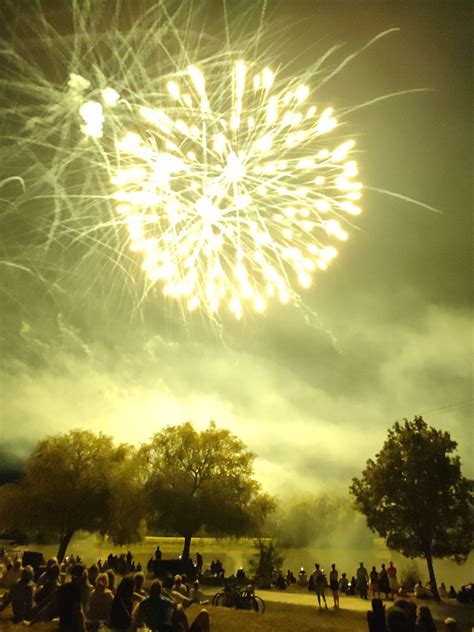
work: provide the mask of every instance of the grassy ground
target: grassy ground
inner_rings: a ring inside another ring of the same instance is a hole
[[[306,606],[266,601],[267,608],[263,615],[252,612],[235,610],[211,606],[207,606],[210,616],[212,632],[278,632],[368,632],[365,612],[345,609],[337,610],[330,609],[319,611],[315,606]],[[442,632],[442,626],[438,624],[443,617],[454,616],[461,623],[460,628],[461,632],[471,632],[471,621],[473,610],[469,607],[452,607],[443,608],[443,612],[435,613],[438,625],[438,630]],[[0,632],[20,632],[28,629],[21,625],[13,625],[7,620],[8,610],[0,615]],[[32,629],[36,632],[55,632],[57,624],[37,624]],[[199,611],[199,606],[192,606],[188,612],[191,620]]]

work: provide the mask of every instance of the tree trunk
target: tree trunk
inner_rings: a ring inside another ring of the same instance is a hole
[[[440,598],[437,585],[434,571],[433,562],[431,551],[429,551],[424,555],[428,565],[429,576],[431,588],[431,591],[435,600],[439,602]]]
[[[76,530],[68,530],[62,534],[60,540],[57,556],[60,565],[63,561],[67,548],[72,537],[75,531]]]
[[[190,535],[185,535],[182,555],[182,559],[186,561],[190,559],[190,548],[192,537],[191,533]]]

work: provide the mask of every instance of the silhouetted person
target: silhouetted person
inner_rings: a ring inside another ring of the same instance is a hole
[[[429,608],[425,606],[420,606],[418,616],[416,622],[415,628],[416,632],[438,632],[432,616],[431,612]]]
[[[28,620],[32,618],[33,604],[33,596],[34,586],[33,582],[34,572],[32,566],[27,566],[22,569],[20,578],[11,587],[8,593],[4,596],[0,607],[0,611],[4,610],[11,603],[13,614],[13,623],[19,623],[24,620]]]
[[[315,565],[315,570],[313,574],[313,583],[317,596],[319,608],[321,608],[321,596],[327,609],[327,605],[324,588],[326,580],[323,572],[320,568],[320,566],[317,562]]]
[[[394,595],[397,594],[399,586],[398,581],[397,574],[397,570],[392,561],[389,562],[389,567],[387,570],[389,581],[391,596],[392,599],[394,599]]]
[[[368,594],[368,576],[367,569],[364,567],[363,562],[360,562],[360,565],[356,572],[357,582],[356,580],[357,591],[360,597],[360,598],[367,599],[368,597],[367,592]]]
[[[372,610],[367,612],[367,616],[368,626],[369,632],[387,632],[385,607],[382,602],[379,598],[373,598],[371,604],[372,602]]]
[[[201,575],[202,574],[203,564],[203,559],[202,555],[198,552],[196,554],[196,571],[197,575]]]
[[[59,587],[57,592],[58,600],[59,628],[59,632],[85,632],[85,616],[83,608],[83,586],[84,578],[87,577],[86,570],[82,564],[75,564],[71,569],[71,581],[66,583]]]
[[[369,576],[370,578],[370,582],[369,586],[372,593],[372,595],[373,599],[380,598],[379,578],[379,574],[378,573],[375,566],[373,566]]]
[[[339,591],[345,594],[348,592],[349,586],[349,582],[347,578],[347,574],[343,572],[340,580],[339,583]]]
[[[381,570],[379,574],[379,589],[381,594],[384,593],[387,600],[389,598],[390,588],[389,577],[384,563],[381,566]]]
[[[158,545],[155,551],[155,560],[160,561],[162,558],[162,553],[160,549],[160,545],[159,547]]]
[[[45,572],[42,585],[38,587],[34,595],[34,599],[36,603],[33,614],[33,621],[47,621],[57,617],[57,592],[60,585],[60,568],[57,563],[53,563],[47,567]]]
[[[329,585],[333,595],[334,605],[335,609],[339,607],[339,587],[338,572],[336,569],[336,565],[333,563],[331,566],[331,570],[329,576]]]
[[[110,627],[119,630],[128,630],[131,623],[131,618],[134,600],[134,582],[132,577],[126,576],[121,581],[118,587],[112,604],[110,618]]]
[[[409,620],[405,610],[397,606],[393,606],[387,610],[386,619],[387,628],[388,632],[410,632]]]
[[[352,595],[356,595],[357,581],[355,577],[356,576],[352,576],[348,589],[347,594]]]
[[[142,601],[134,610],[132,622],[130,630],[134,632],[140,628],[146,626],[151,630],[170,632],[181,630],[185,632],[209,632],[210,628],[209,623],[209,617],[207,611],[203,610],[199,613],[195,620],[190,627],[183,608],[162,592],[162,587],[160,582],[157,580],[152,583],[150,590],[150,596]]]
[[[108,625],[110,618],[111,610],[114,597],[113,593],[108,587],[108,578],[107,574],[103,573],[97,577],[95,587],[90,597],[88,619],[93,622],[100,622]]]

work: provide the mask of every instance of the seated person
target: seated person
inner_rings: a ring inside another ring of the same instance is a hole
[[[414,596],[419,599],[428,599],[432,598],[432,595],[428,588],[424,587],[421,580],[420,579],[418,583],[415,587],[415,589]]]
[[[34,586],[33,582],[34,572],[32,566],[27,566],[22,569],[21,576],[4,596],[0,606],[0,611],[3,611],[11,603],[13,614],[13,623],[19,623],[22,621],[31,619],[33,607],[33,596]]]
[[[177,574],[174,578],[174,583],[172,587],[172,591],[175,592],[179,593],[184,596],[187,597],[189,592],[187,587],[185,583],[183,583],[181,575]]]
[[[150,596],[146,598],[135,607],[132,618],[132,622],[130,632],[135,632],[140,628],[146,626],[151,630],[158,632],[178,632],[182,630],[185,632],[209,632],[210,629],[208,613],[203,609],[190,626],[184,609],[162,592],[161,583],[157,580],[152,583],[150,590]]]
[[[47,621],[57,617],[57,591],[60,585],[60,568],[57,562],[47,565],[41,585],[39,585],[34,595],[34,599],[36,603],[33,613],[33,621]]]
[[[190,592],[189,597],[193,603],[202,604],[207,604],[209,601],[205,596],[200,589],[199,581],[197,579],[193,584],[193,586]]]
[[[110,618],[111,610],[114,597],[112,592],[108,587],[108,577],[106,573],[100,573],[97,578],[94,589],[90,596],[88,616],[89,621],[108,623]]]

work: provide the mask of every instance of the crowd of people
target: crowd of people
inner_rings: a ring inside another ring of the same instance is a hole
[[[437,632],[437,627],[429,607],[423,606],[417,607],[416,603],[402,598],[397,598],[392,606],[387,609],[380,598],[374,598],[372,601],[372,609],[367,614],[368,632]],[[448,617],[443,621],[443,632],[459,632],[459,628],[455,619]]]
[[[44,571],[35,579],[35,572],[31,566],[22,567],[20,559],[11,564],[16,576],[8,566],[2,577],[3,586],[7,589],[0,602],[0,611],[11,605],[13,623],[28,622],[30,626],[36,622],[58,620],[60,632],[85,632],[109,627],[114,630],[132,632],[144,627],[161,632],[210,632],[209,614],[203,608],[190,623],[187,610],[194,603],[202,605],[207,602],[196,580],[190,590],[180,574],[162,583],[154,579],[147,592],[145,588],[145,575],[141,572],[126,574],[117,583],[114,570],[101,568],[97,563],[88,568],[75,558],[60,565],[55,557],[47,561]]]
[[[83,632],[109,626],[113,629],[133,632],[143,627],[166,632],[209,632],[209,617],[207,611],[201,610],[193,622],[189,624],[187,608],[192,604],[204,605],[208,602],[200,586],[199,577],[204,583],[208,577],[224,578],[225,571],[220,560],[213,560],[209,567],[203,570],[203,557],[197,552],[194,568],[196,580],[191,584],[184,575],[169,576],[163,583],[155,579],[146,590],[145,576],[140,562],[136,562],[132,552],[117,555],[111,554],[86,568],[79,556],[70,555],[60,565],[56,558],[50,558],[39,574],[29,564],[23,567],[20,559],[7,559],[0,577],[0,586],[6,590],[0,600],[0,612],[10,605],[15,623],[26,621],[32,624],[39,621],[59,620],[59,632]],[[268,585],[282,590],[295,583],[315,592],[319,608],[328,608],[326,592],[331,591],[334,609],[340,607],[339,594],[357,595],[362,599],[372,598],[372,610],[368,614],[369,632],[433,632],[437,629],[430,624],[430,609],[421,607],[417,616],[415,604],[406,600],[407,592],[399,582],[396,568],[391,561],[387,567],[382,563],[379,571],[374,565],[369,572],[362,562],[349,581],[346,573],[339,574],[336,564],[332,564],[328,577],[318,562],[310,576],[302,567],[297,576],[289,569],[285,575],[275,570]],[[443,582],[438,589],[441,598],[455,598],[461,603],[474,603],[473,585],[463,586],[458,593],[452,585],[448,592]],[[429,586],[424,586],[420,580],[414,588],[413,596],[419,599],[430,599],[433,595]],[[239,568],[236,575],[230,577],[244,585],[249,581],[243,568]],[[394,601],[394,608],[385,609],[382,599]],[[153,560],[161,560],[162,555],[158,546]]]
[[[335,564],[332,563],[328,578],[319,564],[315,564],[315,569],[309,576],[303,567],[299,570],[297,578],[289,568],[285,577],[281,572],[274,572],[272,579],[273,586],[279,589],[284,589],[293,584],[297,584],[317,593],[319,606],[327,605],[325,592],[328,588],[332,594],[335,608],[339,607],[339,592],[349,596],[356,595],[363,599],[380,599],[391,600],[408,597],[408,589],[399,582],[396,568],[391,560],[388,567],[383,562],[379,571],[374,565],[369,572],[362,561],[350,580],[345,572],[340,575]],[[474,603],[474,588],[472,584],[462,586],[458,592],[451,584],[449,592],[443,582],[437,589],[441,599],[454,598],[460,603]],[[426,586],[419,579],[411,592],[416,599],[433,599],[433,591],[429,581]]]

